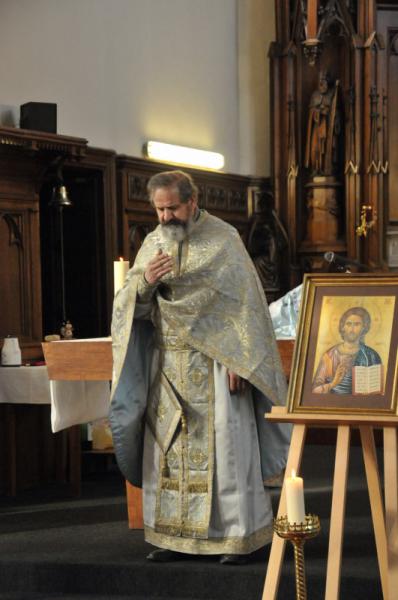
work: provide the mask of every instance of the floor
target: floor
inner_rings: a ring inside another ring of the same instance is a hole
[[[144,599],[213,600],[220,598],[253,600],[262,598],[269,548],[264,548],[254,554],[246,566],[222,566],[215,557],[188,557],[184,560],[166,564],[152,564],[145,558],[151,547],[143,540],[143,531],[128,530],[124,482],[115,465],[104,472],[85,474],[81,498],[68,498],[67,489],[56,485],[21,493],[15,500],[0,496],[0,600],[80,600],[87,599],[106,600]],[[352,447],[351,452],[340,598],[353,600],[366,597],[372,600],[382,598],[360,447]],[[334,452],[333,446],[310,446],[305,448],[302,471],[305,482],[306,512],[320,515],[322,530],[320,536],[306,543],[305,554],[308,598],[315,600],[323,598],[324,593]],[[292,548],[287,546],[278,597],[284,600],[296,599]],[[273,506],[277,509],[279,490],[272,490]]]

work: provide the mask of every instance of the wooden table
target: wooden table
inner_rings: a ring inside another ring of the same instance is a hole
[[[47,366],[36,366],[4,367],[0,368],[0,402],[5,421],[5,449],[6,479],[5,490],[8,495],[15,497],[19,488],[25,487],[35,471],[38,482],[50,480],[50,471],[55,469],[55,479],[59,482],[70,481],[72,489],[72,493],[76,493],[75,482],[66,476],[68,465],[75,464],[75,451],[70,445],[67,431],[63,431],[53,437],[50,430],[50,414],[52,410],[51,383],[48,376]],[[51,459],[55,452],[55,461],[51,467]],[[26,430],[24,436],[19,433],[19,429]]]
[[[46,342],[42,344],[44,355],[48,369],[49,379],[68,381],[74,381],[78,380],[91,381],[111,380],[113,363],[112,354],[112,341],[108,339],[78,340],[54,342]],[[141,488],[137,488],[126,482],[129,528],[143,529],[142,502]],[[74,458],[71,467],[71,474],[76,490],[80,488],[81,476],[81,464],[80,429],[71,427],[70,440]]]

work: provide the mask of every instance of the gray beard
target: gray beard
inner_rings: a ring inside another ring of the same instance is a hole
[[[188,234],[188,229],[185,225],[173,224],[171,225],[161,225],[161,229],[163,237],[167,241],[175,241],[179,242],[184,240]]]
[[[163,237],[167,241],[173,241],[180,242],[184,240],[190,233],[192,229],[194,222],[194,218],[190,217],[184,225],[180,224],[161,225],[161,229]]]

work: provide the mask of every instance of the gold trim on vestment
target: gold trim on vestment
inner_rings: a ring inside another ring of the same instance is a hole
[[[178,479],[172,479],[168,477],[163,477],[162,486],[163,489],[178,491],[180,486],[179,487],[179,483]]]
[[[170,381],[182,409],[181,424],[176,431],[168,452],[159,454],[158,479],[155,514],[155,531],[174,536],[207,538],[211,512],[214,471],[214,384],[213,361],[192,348],[186,347],[182,350],[180,345],[176,343],[178,337],[166,329],[167,334],[158,336],[159,360],[163,371],[174,376]]]
[[[181,274],[186,271],[187,258],[188,260],[189,246],[188,242],[186,239],[182,241],[181,255],[180,274]]]
[[[192,350],[192,346],[189,346],[188,344],[181,340],[176,336],[164,336],[157,334],[156,337],[156,347],[162,350],[183,351]]]
[[[208,492],[208,486],[207,482],[190,482],[188,485],[188,493],[201,493],[203,494]],[[162,489],[165,489],[177,491],[179,490],[179,483],[178,479],[171,479],[167,477],[163,477]]]
[[[160,371],[157,375],[151,388],[147,405],[146,418],[147,423],[154,437],[162,450],[163,454],[166,454],[182,417],[182,409],[172,387],[164,373]],[[167,464],[165,463],[163,468],[167,469]]]
[[[273,526],[269,525],[262,528],[244,538],[238,537],[214,538],[205,539],[174,537],[173,534],[163,533],[159,533],[149,526],[145,525],[145,540],[149,543],[160,548],[168,549],[180,552],[191,554],[248,554],[271,542],[273,535]]]

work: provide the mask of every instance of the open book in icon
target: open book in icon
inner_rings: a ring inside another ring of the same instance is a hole
[[[383,364],[377,364],[369,366],[357,366],[353,367],[352,386],[352,392],[354,395],[365,394],[383,394]]]

